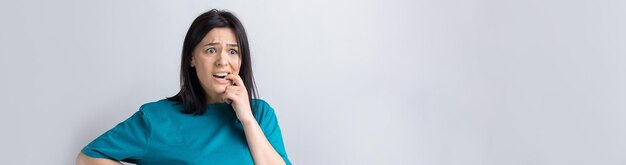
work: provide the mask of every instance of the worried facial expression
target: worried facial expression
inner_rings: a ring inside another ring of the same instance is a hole
[[[226,87],[233,83],[229,80],[224,79],[225,75],[232,74],[238,75],[239,73],[241,62],[241,57],[237,43],[237,39],[235,34],[232,29],[219,27],[221,28],[214,28],[207,33],[207,34],[195,48],[192,54],[191,66],[195,68],[197,75],[204,90],[207,96],[207,99],[215,99],[220,98],[221,94],[224,93]]]

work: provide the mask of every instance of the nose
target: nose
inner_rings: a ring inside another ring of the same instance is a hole
[[[219,66],[228,66],[229,57],[227,53],[222,51],[223,52],[218,55],[218,59],[216,61],[216,65]]]

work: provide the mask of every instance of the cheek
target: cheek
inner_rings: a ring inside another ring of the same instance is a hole
[[[207,70],[204,68],[196,66],[196,68],[195,66],[197,76],[201,83],[208,83],[208,81],[210,77],[207,76]]]
[[[211,79],[212,77],[213,76],[209,74],[213,71],[212,70],[211,65],[209,64],[207,59],[202,59],[198,58],[200,59],[196,59],[195,64],[196,64],[194,68],[196,71],[198,78],[202,80],[203,81],[207,81]],[[209,82],[204,82],[207,83]]]
[[[241,59],[239,58],[235,58],[237,59],[233,59],[231,62],[231,66],[233,66],[233,68],[236,72],[237,70],[237,74],[239,72],[241,65]]]

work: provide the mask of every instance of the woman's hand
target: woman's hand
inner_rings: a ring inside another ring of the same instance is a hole
[[[236,74],[229,74],[224,78],[231,81],[232,85],[226,87],[225,91],[222,95],[222,97],[226,103],[231,104],[236,113],[237,117],[242,123],[247,121],[251,121],[255,120],[252,113],[247,90],[240,76]]]
[[[222,95],[225,102],[231,104],[236,113],[237,117],[241,122],[245,133],[247,142],[255,164],[285,164],[285,162],[282,158],[269,142],[259,125],[253,117],[247,91],[241,77],[235,74],[230,74],[225,77],[225,79],[231,80],[233,85],[227,86],[225,91]]]

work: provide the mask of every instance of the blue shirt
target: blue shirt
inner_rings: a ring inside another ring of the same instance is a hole
[[[229,104],[207,104],[207,110],[203,115],[181,114],[182,105],[178,102],[165,99],[155,102],[148,103],[141,106],[140,110],[127,119],[97,138],[82,149],[82,153],[91,157],[109,159],[139,164],[174,164],[178,165],[199,164],[254,164],[253,160],[248,147],[244,131],[232,108]],[[264,101],[259,99],[253,99],[251,103],[253,115],[270,143],[287,164],[291,164],[287,156],[284,146],[281,133],[276,116],[272,107]]]

